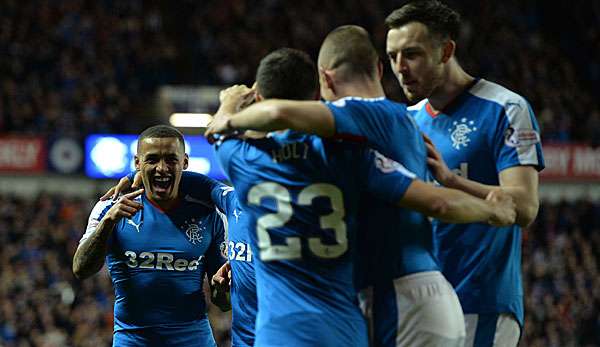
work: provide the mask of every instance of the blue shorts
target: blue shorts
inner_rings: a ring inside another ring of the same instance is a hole
[[[203,347],[216,347],[216,345],[208,319],[203,319],[192,323],[183,325],[165,325],[148,328],[120,330],[114,332],[113,339],[113,347],[157,347],[161,346],[166,347],[170,346]]]

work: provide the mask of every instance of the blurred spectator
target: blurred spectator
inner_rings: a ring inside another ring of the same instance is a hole
[[[110,346],[112,339],[112,310],[114,297],[110,280],[105,269],[86,281],[77,281],[71,274],[71,259],[87,221],[87,217],[93,201],[43,195],[33,200],[0,196],[0,347],[45,346]],[[526,324],[521,346],[600,346],[600,203],[581,201],[576,203],[542,204],[538,218],[532,226],[523,232],[523,263],[526,317]],[[230,315],[221,313],[212,305],[209,312],[215,336],[220,346],[227,346],[229,342]]]
[[[140,130],[127,128],[129,123],[124,121],[134,113],[143,111],[144,96],[158,85],[171,82],[171,74],[176,54],[172,44],[164,36],[161,13],[154,7],[143,5],[141,0],[121,1],[81,1],[77,0],[55,1],[29,1],[7,0],[0,2],[0,76],[0,132],[15,132],[53,136],[62,135],[76,137],[92,132],[123,132]]]
[[[335,26],[352,23],[364,26],[370,31],[384,58],[386,28],[383,23],[385,16],[403,3],[389,0],[375,2],[351,0],[333,1],[308,0],[297,2],[274,0],[179,1],[173,2],[132,0],[126,1],[102,0],[29,1],[5,0],[0,3],[0,110],[0,132],[20,132],[40,134],[81,136],[90,132],[138,132],[146,125],[141,117],[132,122],[128,120],[148,112],[148,101],[158,86],[168,83],[223,85],[242,82],[251,84],[258,61],[270,51],[281,46],[289,46],[305,50],[315,56],[323,38]],[[539,118],[544,141],[576,141],[599,145],[598,114],[600,110],[594,97],[600,93],[600,2],[550,4],[532,0],[507,0],[501,4],[491,1],[451,1],[447,1],[463,14],[464,24],[457,52],[459,59],[470,73],[502,84],[524,95],[530,102]],[[402,99],[402,93],[388,69],[383,83],[392,98]]]
[[[600,204],[582,201],[572,204],[563,203],[556,205],[542,204],[537,220],[533,225],[524,232],[523,253],[523,264],[525,295],[525,330],[522,345],[527,346],[563,347],[568,346],[600,346],[600,274],[598,270],[600,258]]]

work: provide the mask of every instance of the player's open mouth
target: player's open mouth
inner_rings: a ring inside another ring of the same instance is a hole
[[[168,192],[170,187],[171,187],[172,181],[172,177],[168,177],[161,176],[157,177],[154,177],[153,180],[152,185],[154,192],[158,193],[159,194],[163,194]]]

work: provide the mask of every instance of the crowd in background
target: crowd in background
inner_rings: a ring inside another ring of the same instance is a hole
[[[310,0],[295,2],[276,0],[141,1],[96,0],[31,1],[5,0],[0,3],[0,111],[0,131],[81,137],[89,132],[137,132],[155,120],[146,117],[151,111],[151,101],[158,86],[166,84],[225,85],[241,82],[251,83],[259,60],[273,49],[286,46],[307,50],[315,58],[322,39],[334,27],[344,24],[357,24],[369,29],[385,63],[385,17],[402,1]],[[600,2],[557,3],[550,5],[536,0],[480,1],[454,1],[449,2],[463,14],[463,29],[458,42],[457,54],[461,62],[472,75],[498,82],[525,96],[531,103],[542,128],[543,139],[547,141],[575,141],[600,144],[600,110],[595,98],[600,92]],[[384,83],[390,98],[402,100],[401,92],[390,70],[386,68]]]
[[[25,347],[29,346],[52,347],[84,346],[97,347],[110,346],[112,337],[112,310],[114,297],[109,276],[105,270],[85,281],[76,281],[71,272],[71,259],[85,226],[93,201],[42,195],[32,200],[0,196],[0,347]],[[523,233],[523,276],[525,292],[526,323],[521,346],[542,347],[599,346],[600,340],[600,203],[580,202],[556,204],[543,203],[537,221]],[[218,346],[228,346],[230,318],[211,305],[210,315]]]

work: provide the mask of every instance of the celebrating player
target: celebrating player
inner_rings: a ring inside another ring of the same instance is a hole
[[[287,344],[292,345],[348,346],[365,345],[364,325],[355,306],[351,274],[352,260],[349,256],[354,250],[354,214],[356,210],[357,191],[361,186],[394,202],[404,188],[398,190],[405,178],[397,170],[407,170],[381,156],[371,153],[366,168],[361,157],[362,150],[351,144],[324,142],[317,138],[292,132],[271,135],[267,140],[226,140],[217,151],[225,170],[236,188],[245,211],[256,225],[256,233],[250,236],[258,251],[256,269],[259,308],[256,329],[256,346]],[[416,180],[411,182],[402,199],[402,204],[455,221],[486,220],[490,216],[483,201],[455,191],[436,189]],[[282,89],[299,88],[310,74],[302,71],[309,60],[295,53],[281,57],[280,69],[289,65],[289,70],[273,70],[274,76],[284,76]],[[226,91],[219,113],[232,113],[251,90],[240,85]],[[363,176],[364,182],[358,185],[356,180],[370,168],[369,175]],[[309,89],[304,92],[305,98],[315,94]],[[291,63],[283,64],[287,58]],[[510,218],[499,223],[510,222]],[[373,169],[375,160],[377,169]]]
[[[188,166],[188,157],[185,153],[183,135],[174,128],[160,125],[146,129],[139,137],[135,164],[142,177],[143,189],[124,195],[117,200],[99,201],[91,212],[86,231],[81,240],[73,259],[73,272],[79,278],[84,279],[99,271],[106,260],[115,291],[114,324],[113,346],[216,346],[206,314],[206,307],[202,286],[205,274],[212,275],[226,261],[221,255],[220,247],[224,240],[223,224],[216,211],[201,200],[191,199],[180,191],[181,172]],[[217,303],[225,306],[222,293],[216,293]],[[210,201],[209,195],[203,199]]]
[[[517,208],[517,224],[500,228],[479,224],[456,225],[433,221],[437,253],[445,276],[456,289],[464,311],[467,331],[466,346],[516,346],[523,326],[523,293],[521,275],[521,227],[529,225],[534,219],[538,210],[538,171],[544,168],[538,125],[528,102],[521,96],[495,83],[473,77],[463,70],[455,57],[456,41],[460,26],[459,14],[439,1],[421,1],[408,4],[391,13],[385,21],[389,28],[387,39],[387,52],[391,66],[408,98],[412,101],[421,101],[411,108],[422,131],[431,139],[428,143],[429,161],[436,180],[442,185],[459,189],[483,198],[492,191],[500,190],[514,197]]]
[[[427,177],[426,148],[415,122],[408,114],[405,106],[386,99],[380,81],[382,66],[365,30],[355,26],[343,26],[332,31],[323,42],[319,54],[319,71],[322,97],[333,102],[266,101],[249,107],[235,115],[216,117],[208,133],[248,129],[268,131],[289,128],[304,132],[352,140],[366,141],[379,151],[403,165],[421,179]],[[443,276],[433,254],[432,231],[423,215],[412,211],[384,208],[380,202],[367,203],[369,210],[361,211],[372,224],[367,231],[382,230],[382,234],[374,237],[360,248],[365,251],[361,258],[373,260],[370,266],[364,264],[358,268],[371,267],[370,278],[359,278],[357,285],[363,287],[375,283],[374,293],[375,345],[404,345],[417,346],[440,345],[453,346],[462,345],[465,337],[463,314],[456,294]],[[409,204],[405,206],[429,215],[430,211]],[[440,196],[433,204],[444,204],[444,199]],[[442,193],[434,190],[430,194]]]

